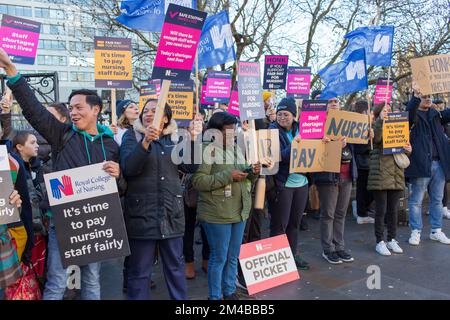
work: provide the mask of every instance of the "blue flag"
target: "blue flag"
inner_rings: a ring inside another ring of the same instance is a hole
[[[191,8],[196,8],[196,0],[126,0],[121,2],[121,6],[120,8],[122,12],[120,16],[116,18],[117,21],[126,26],[132,29],[151,32],[161,32],[164,21],[166,9],[170,3],[174,3],[183,6]]]
[[[234,46],[234,39],[232,33],[227,11],[223,11],[215,15],[207,17],[207,18],[203,27],[198,49],[199,70],[200,69],[211,67],[228,62],[235,61],[236,57]]]
[[[357,49],[350,54],[345,60],[321,69],[318,73],[321,78],[326,84],[320,96],[321,99],[328,99],[355,92],[366,89],[368,88],[365,54],[365,49]]]
[[[349,42],[341,59],[346,59],[354,50],[364,48],[366,52],[366,61],[368,65],[377,66],[390,66],[391,62],[394,33],[394,26],[373,26],[369,27],[364,27],[358,28],[344,36]]]

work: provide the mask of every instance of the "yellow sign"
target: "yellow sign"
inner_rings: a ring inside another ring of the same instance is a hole
[[[298,142],[293,141],[291,145],[290,166],[290,173],[324,172],[333,172],[338,173],[340,172],[342,151],[342,143],[339,141],[332,141],[328,143],[325,143],[321,140],[313,139],[309,140],[305,139]]]
[[[383,123],[383,154],[403,153],[404,151],[403,147],[409,144],[409,129],[408,112],[399,112],[397,113],[388,113],[386,118]]]
[[[450,54],[445,54],[441,55],[436,55],[423,57],[410,60],[413,76],[413,80],[420,86],[421,94],[428,94],[445,93],[450,92]]]
[[[346,137],[347,143],[356,144],[367,144],[369,137],[369,119],[367,115],[351,112],[330,109],[327,113],[327,117],[325,127],[325,136],[334,139],[344,137]]]
[[[177,120],[178,124],[187,126],[194,116],[194,112],[193,103],[194,93],[193,91],[194,85],[192,80],[184,82],[178,82],[172,81],[169,91],[167,99],[167,103],[171,108],[173,116],[173,119]]]
[[[117,38],[95,37],[94,42],[94,56],[95,60],[94,69],[95,87],[102,88],[132,88],[132,62],[131,39],[123,38]]]

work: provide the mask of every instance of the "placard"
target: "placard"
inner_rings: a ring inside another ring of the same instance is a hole
[[[51,209],[55,223],[56,236],[64,269],[71,265],[81,266],[109,259],[122,257],[130,254],[127,235],[117,187],[116,180],[102,169],[103,163],[86,166],[45,174],[44,178]]]
[[[207,102],[220,103],[229,103],[231,91],[231,82],[232,76],[230,72],[220,71],[209,71],[207,78],[207,84],[205,94],[205,99]]]
[[[291,97],[295,99],[308,99],[310,94],[311,71],[311,67],[288,67],[287,84],[287,97]]]
[[[169,90],[167,102],[171,108],[172,112],[172,118],[177,121],[178,126],[183,127],[187,127],[194,116],[193,97],[194,99],[194,82],[191,80],[185,82],[173,81],[171,83]]]
[[[450,54],[444,54],[440,55],[436,55],[413,59],[410,60],[413,77],[413,81],[417,82],[420,88],[422,94],[433,94],[450,92]]]
[[[324,135],[325,125],[327,110],[327,100],[303,100],[302,105],[300,117],[300,125],[299,133],[302,139],[322,139]]]
[[[386,78],[379,78],[376,85],[374,97],[374,105],[380,104],[381,103],[385,103],[389,104],[391,103],[392,93],[393,89],[392,80],[390,80],[388,85],[388,79]]]
[[[231,93],[230,101],[228,107],[228,113],[232,114],[238,117],[240,116],[239,105],[238,83],[237,81],[236,82],[233,89]]]
[[[288,55],[266,55],[265,58],[264,72],[263,89],[276,90],[282,89],[284,90],[286,86],[286,81],[288,65]]]
[[[11,205],[9,198],[14,189],[14,185],[12,179],[10,168],[10,165],[8,153],[6,145],[0,145],[0,225],[2,225],[21,221],[19,211],[15,205]]]
[[[265,113],[260,80],[260,69],[259,62],[246,62],[238,61],[238,71],[239,87],[238,85],[239,100],[240,116],[241,120],[253,120],[265,118]]]
[[[155,99],[157,100],[159,95],[158,94],[157,85],[155,84],[149,84],[151,85],[147,85],[141,86],[141,87],[139,91],[140,96],[139,97],[139,109],[141,112],[144,107],[147,100],[151,99]]]
[[[391,113],[387,113],[386,117],[383,122],[383,154],[387,154],[404,153],[405,151],[403,147],[409,144],[409,121],[408,112],[395,112]]]
[[[327,113],[327,118],[325,128],[325,136],[326,136],[332,139],[337,138],[346,137],[347,143],[354,144],[367,144],[369,137],[369,120],[368,115],[360,114],[355,112],[339,111],[341,110],[330,109]]]
[[[291,145],[290,166],[290,173],[324,172],[332,172],[339,173],[340,171],[342,151],[342,141],[332,141],[325,143],[321,140],[311,140],[303,139],[299,142],[293,141]]]

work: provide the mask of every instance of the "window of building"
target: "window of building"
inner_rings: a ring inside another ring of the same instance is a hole
[[[65,41],[59,40],[55,40],[41,39],[38,44],[38,49],[57,50],[64,50],[66,49],[65,45]]]
[[[32,11],[31,7],[19,6],[12,5],[0,4],[0,13],[3,14],[7,14],[17,16],[26,16],[31,17],[32,15]]]
[[[60,66],[66,66],[67,64],[67,57],[65,56],[45,55],[37,55],[37,64],[40,65]]]
[[[47,18],[63,20],[65,19],[64,10],[45,8],[35,8],[35,17],[42,18]]]
[[[73,81],[86,82],[90,82],[94,81],[94,73],[92,72],[87,72],[80,71],[76,72],[70,72],[70,80]]]

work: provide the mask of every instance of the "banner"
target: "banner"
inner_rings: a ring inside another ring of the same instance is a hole
[[[238,87],[238,83],[236,80],[236,82],[233,89],[231,93],[230,101],[228,107],[228,113],[239,117],[240,116],[239,105],[239,100]]]
[[[392,80],[390,80],[388,85],[388,79],[386,78],[379,78],[377,81],[375,90],[374,99],[374,105],[380,104],[381,103],[385,103],[390,104],[391,102],[393,87]]]
[[[198,54],[199,60],[198,64],[199,70],[237,60],[234,47],[234,39],[231,28],[227,11],[223,11],[215,15],[208,16],[205,22],[198,47]]]
[[[141,87],[139,91],[140,95],[139,98],[139,109],[141,112],[144,107],[147,100],[152,99],[158,99],[159,93],[156,84],[151,84],[153,85],[147,85],[141,86]]]
[[[290,168],[290,173],[324,172],[333,172],[338,173],[340,172],[342,151],[342,141],[332,141],[325,143],[321,140],[309,140],[303,139],[299,142],[293,141],[291,145]]]
[[[367,27],[361,27],[354,30],[344,36],[344,38],[348,40],[348,44],[343,54],[342,59],[345,60],[356,50],[360,49],[364,49],[366,53],[366,64],[374,66],[390,66],[391,64],[394,34],[394,26],[371,26]]]
[[[70,265],[82,266],[92,263],[127,256],[130,252],[116,180],[102,169],[104,163],[100,163],[77,168],[45,174],[44,178],[51,209],[55,223],[56,234],[63,267],[66,268]]]
[[[239,103],[241,120],[252,120],[265,118],[265,114],[264,105],[262,97],[262,90],[260,80],[260,69],[259,62],[246,62],[238,61],[238,73],[239,85],[238,89],[239,95]]]
[[[413,79],[420,87],[421,93],[427,95],[429,94],[446,93],[450,92],[450,54],[444,54],[442,55],[436,55],[413,59],[410,60],[412,71]]]
[[[14,185],[12,179],[10,168],[10,165],[8,153],[6,145],[0,145],[0,225],[2,225],[21,221],[19,211],[15,205],[11,205],[9,198],[14,189]]]
[[[311,71],[311,67],[288,67],[287,84],[287,97],[291,97],[295,99],[308,99],[310,94]]]
[[[33,65],[35,61],[40,33],[41,23],[34,21],[3,14],[0,30],[0,47],[5,50],[12,62],[17,63]]]
[[[387,115],[383,122],[383,154],[387,154],[402,153],[405,151],[403,147],[409,144],[409,123],[408,112],[396,112],[392,113],[387,113]]]
[[[272,90],[285,89],[286,87],[286,80],[288,65],[288,56],[284,55],[272,56],[274,55],[265,56],[264,75],[263,85],[263,89],[268,89]]]
[[[324,130],[327,113],[327,100],[303,100],[302,105],[300,116],[300,128],[299,133],[302,139],[322,139],[324,135]]]
[[[364,49],[359,49],[354,51],[344,60],[335,64],[326,67],[320,70],[318,74],[325,83],[325,87],[320,95],[321,99],[328,99],[355,92],[367,89],[368,85],[366,64],[365,57],[365,53]]]
[[[159,43],[151,78],[154,79],[164,79],[182,81],[190,80],[190,76],[204,22],[207,14],[203,12],[180,6],[171,3],[168,8]]]
[[[252,295],[265,290],[276,287],[289,282],[297,280],[300,278],[295,262],[293,254],[285,234],[241,245],[239,260],[240,264],[245,280],[247,286],[248,294]]]
[[[205,100],[209,102],[218,103],[229,103],[231,91],[231,86],[232,76],[230,72],[220,71],[209,71],[207,78],[207,83],[205,95]]]
[[[162,27],[164,22],[164,18],[169,4],[174,3],[181,6],[193,8],[197,8],[196,0],[129,0],[127,1],[121,1],[121,15],[115,19],[129,28],[134,29],[151,32],[161,32]]]
[[[132,62],[131,39],[125,38],[94,37],[94,50],[95,64],[94,68],[95,88],[132,88]]]
[[[369,137],[369,119],[367,115],[351,112],[330,109],[327,114],[327,118],[325,126],[325,135],[331,139],[336,138],[346,137],[347,143],[354,144],[367,144]]]
[[[178,126],[183,127],[187,127],[194,116],[194,109],[193,105],[194,93],[194,83],[192,79],[188,81],[184,82],[173,81],[170,86],[168,95],[167,102],[171,108],[172,112],[172,118],[177,121]]]

